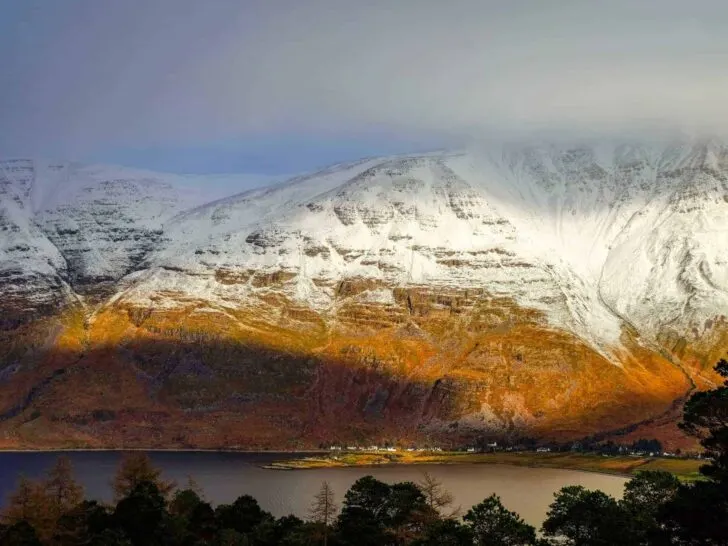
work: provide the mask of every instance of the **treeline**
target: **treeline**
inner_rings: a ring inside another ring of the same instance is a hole
[[[0,544],[10,546],[306,546],[313,545],[336,546],[613,546],[728,545],[728,380],[720,388],[694,395],[685,406],[682,428],[700,439],[710,462],[701,468],[703,479],[692,484],[683,484],[666,472],[644,472],[627,482],[622,500],[578,486],[565,487],[557,493],[539,532],[492,495],[463,514],[452,506],[453,498],[435,478],[425,474],[420,483],[407,482],[387,484],[368,476],[357,481],[339,502],[326,482],[312,501],[309,517],[303,519],[290,515],[278,519],[262,509],[254,498],[243,494],[231,504],[212,506],[192,481],[184,489],[164,480],[147,456],[138,452],[124,456],[113,482],[115,498],[111,505],[83,499],[83,489],[74,479],[69,460],[61,457],[43,481],[21,480],[4,513],[0,534]],[[728,362],[722,360],[715,369],[728,379]]]

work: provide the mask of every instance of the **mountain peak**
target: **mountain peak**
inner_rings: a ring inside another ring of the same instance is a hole
[[[20,321],[33,321],[84,296],[88,313],[123,323],[127,335],[209,336],[297,354],[380,364],[390,374],[478,379],[467,395],[485,405],[455,411],[469,424],[476,415],[499,415],[528,427],[578,401],[568,396],[551,407],[526,385],[535,378],[538,363],[523,364],[523,356],[535,346],[543,350],[549,377],[584,392],[594,383],[609,382],[616,390],[607,396],[616,405],[622,392],[645,397],[644,406],[669,405],[685,386],[686,374],[696,378],[703,374],[708,347],[722,340],[728,297],[727,252],[723,243],[728,229],[728,157],[725,144],[711,142],[488,145],[478,149],[362,159],[296,177],[281,183],[205,202],[189,192],[190,178],[93,166],[15,161],[1,164],[0,192],[3,263],[0,284]]]

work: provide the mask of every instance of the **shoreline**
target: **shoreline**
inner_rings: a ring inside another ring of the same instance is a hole
[[[338,457],[308,457],[292,460],[283,460],[264,466],[266,469],[283,471],[308,470],[323,468],[374,468],[392,466],[490,464],[589,472],[628,478],[643,470],[664,470],[674,474],[684,481],[694,481],[700,479],[698,471],[704,460],[654,457],[604,456],[593,454],[555,453],[542,454],[529,452],[509,453],[465,454],[456,452],[436,454],[406,454],[346,453]]]
[[[582,472],[616,477],[629,478],[633,477],[633,474],[617,472],[611,472],[606,470],[571,468],[567,467],[530,464],[523,464],[493,461],[493,462],[421,462],[368,464],[336,466],[302,467],[291,467],[271,465],[264,465],[259,468],[283,472],[307,471],[325,468],[374,468],[397,467],[438,466],[476,466],[481,465],[518,467],[529,468],[542,468],[572,472]]]
[[[4,449],[0,448],[0,455],[4,453],[62,453],[66,452],[70,453],[85,452],[115,452],[119,453],[128,452],[169,453],[231,453],[269,455],[288,454],[313,455],[321,455],[330,453],[326,450],[287,450],[283,449],[271,450],[251,450],[231,448],[142,448],[136,447],[132,448],[118,447],[113,448],[44,448],[34,449],[30,448],[24,449],[20,448]]]
[[[259,461],[257,466],[266,470],[287,471],[335,468],[373,468],[398,466],[495,464],[536,468],[548,468],[596,473],[629,478],[642,470],[664,470],[674,474],[683,481],[695,481],[701,479],[698,469],[706,461],[695,459],[656,457],[608,456],[588,453],[569,453],[505,452],[483,453],[445,452],[396,452],[392,453],[372,452],[342,452],[335,455],[329,450],[251,450],[231,448],[116,448],[0,449],[0,454],[22,454],[105,453],[142,452],[151,453],[220,453],[276,457],[272,462]]]

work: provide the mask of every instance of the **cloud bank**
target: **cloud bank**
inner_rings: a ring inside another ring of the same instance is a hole
[[[605,2],[566,0],[461,0],[331,1],[273,0],[113,0],[101,3],[95,0],[5,0],[0,19],[0,153],[4,155],[49,154],[74,157],[112,146],[180,145],[234,138],[266,138],[287,133],[342,136],[376,132],[395,135],[400,139],[422,134],[453,143],[483,135],[510,135],[542,130],[617,132],[654,127],[694,131],[723,132],[728,113],[728,38],[728,4],[722,0],[612,0]]]

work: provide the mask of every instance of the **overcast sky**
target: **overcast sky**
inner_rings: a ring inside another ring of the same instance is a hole
[[[540,131],[618,133],[660,128],[720,132],[728,117],[728,3],[724,0],[478,0],[0,0],[0,156],[38,156],[121,163],[180,172],[297,172],[330,162],[366,155],[454,146],[482,136],[514,138]]]

